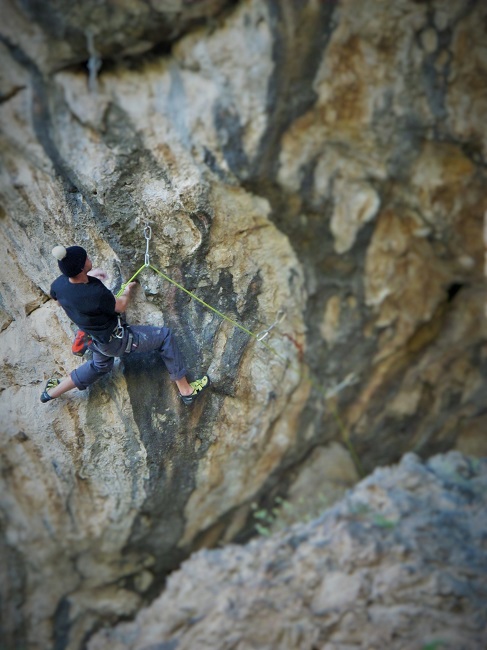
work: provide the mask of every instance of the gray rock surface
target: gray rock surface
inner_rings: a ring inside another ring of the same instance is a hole
[[[105,64],[115,61],[129,60],[155,48],[162,52],[170,50],[171,44],[189,30],[199,25],[214,25],[225,8],[232,5],[232,0],[152,0],[148,2],[141,0],[85,0],[75,3],[65,0],[9,0],[2,3],[3,24],[2,37],[8,39],[9,43],[32,58],[43,73],[50,73],[66,67],[82,64],[87,66],[91,74],[96,75]]]
[[[161,589],[165,576],[195,549],[248,538],[254,527],[252,504],[270,509],[279,495],[297,502],[320,473],[329,474],[337,444],[345,455],[343,477],[333,476],[332,495],[378,465],[394,462],[411,449],[425,457],[451,448],[487,456],[485,432],[486,346],[483,217],[486,210],[485,3],[478,1],[317,1],[85,2],[3,0],[0,32],[0,456],[1,604],[13,648],[77,650],[95,627],[131,615]],[[56,243],[85,245],[96,265],[106,267],[114,291],[144,264],[144,221],[152,225],[151,263],[252,332],[262,332],[285,310],[287,317],[265,339],[277,355],[154,273],[144,270],[128,320],[174,326],[193,376],[209,370],[214,389],[192,410],[183,409],[162,365],[154,358],[118,362],[112,375],[82,394],[75,392],[45,406],[38,401],[47,376],[64,376],[80,361],[71,355],[72,326],[47,295],[58,270],[50,252]]]
[[[349,492],[342,501],[309,524],[299,524],[272,538],[254,541],[244,547],[231,545],[221,550],[200,551],[183,564],[180,570],[170,576],[165,592],[131,622],[98,632],[88,643],[89,650],[209,649],[295,650],[299,648],[327,650],[390,648],[394,650],[438,648],[445,650],[479,650],[487,645],[487,560],[485,550],[487,531],[487,461],[470,459],[455,452],[434,458],[423,464],[414,454],[407,454],[398,466],[379,469]]]

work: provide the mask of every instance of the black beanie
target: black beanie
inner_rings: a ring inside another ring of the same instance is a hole
[[[56,246],[52,251],[53,256],[57,259],[59,268],[63,274],[69,277],[74,277],[82,271],[87,258],[87,253],[84,248],[77,246],[71,246],[67,248],[60,246]]]

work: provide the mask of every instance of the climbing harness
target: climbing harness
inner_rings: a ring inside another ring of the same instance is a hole
[[[126,353],[130,353],[132,348],[133,338],[133,334],[130,328],[127,324],[122,322],[122,317],[117,313],[117,326],[113,331],[111,335],[110,340],[115,339],[123,339],[126,331],[128,332],[127,341],[124,352]]]
[[[93,338],[88,334],[82,330],[78,330],[72,344],[72,353],[77,356],[83,357],[87,351],[93,349]],[[124,324],[120,315],[117,313],[117,324],[110,337],[110,341],[114,339],[123,339],[126,331],[128,331],[127,342],[124,351],[126,353],[131,353],[134,336],[128,325]]]
[[[128,333],[127,342],[125,348],[125,353],[127,354],[131,352],[132,350],[132,346],[134,337],[132,332],[128,327]]]

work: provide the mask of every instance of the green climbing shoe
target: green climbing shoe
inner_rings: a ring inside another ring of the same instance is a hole
[[[203,377],[194,381],[189,384],[193,389],[193,393],[186,396],[179,394],[184,404],[189,405],[193,403],[210,384],[210,380],[207,374],[203,376]]]
[[[47,391],[50,389],[55,387],[61,383],[60,379],[53,378],[49,378],[46,384],[43,392],[41,395],[40,399],[42,403],[45,403],[53,399],[48,393]]]

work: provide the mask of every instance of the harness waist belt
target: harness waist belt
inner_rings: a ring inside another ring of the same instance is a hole
[[[125,353],[130,353],[131,351],[131,350],[133,339],[134,338],[132,333],[129,329],[127,343],[125,349]]]

